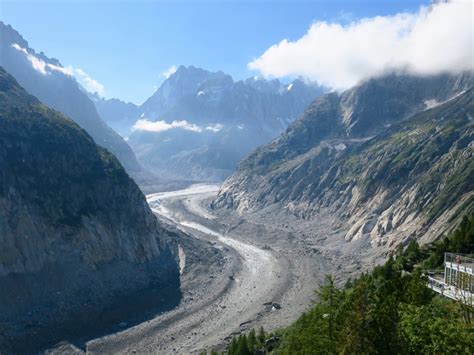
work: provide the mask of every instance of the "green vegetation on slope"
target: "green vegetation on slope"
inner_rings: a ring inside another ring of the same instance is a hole
[[[474,350],[474,311],[472,307],[442,297],[433,292],[425,286],[426,282],[422,270],[442,267],[444,252],[472,253],[474,249],[474,214],[469,218],[464,218],[456,231],[443,240],[421,249],[415,241],[410,242],[405,250],[400,250],[383,265],[377,267],[370,273],[363,274],[354,281],[348,281],[342,290],[335,286],[332,278],[328,276],[325,283],[317,292],[318,300],[310,311],[304,314],[291,326],[272,334],[256,338],[254,332],[234,338],[227,352],[230,355],[259,354],[418,354],[472,354]]]
[[[474,126],[471,118],[474,111],[474,89],[470,89],[461,95],[435,108],[421,112],[404,121],[394,125],[385,132],[358,147],[340,162],[338,167],[337,186],[331,186],[335,192],[359,186],[362,201],[371,201],[378,192],[385,191],[393,198],[399,198],[412,188],[416,195],[412,208],[425,214],[427,222],[432,222],[442,215],[445,211],[451,209],[465,196],[465,202],[455,211],[458,216],[474,213],[474,198],[468,194],[474,190],[474,160],[471,155],[474,132]]]
[[[130,197],[130,190],[136,198],[143,198],[140,192],[113,154],[94,143],[93,139],[80,127],[70,119],[58,112],[47,107],[20,87],[13,77],[0,66],[0,198],[7,196],[14,190],[22,200],[30,202],[42,208],[45,215],[50,217],[55,225],[79,226],[83,216],[95,215],[100,211],[110,212],[111,198],[117,198],[116,204],[126,202]],[[113,191],[107,194],[101,184],[109,184]]]

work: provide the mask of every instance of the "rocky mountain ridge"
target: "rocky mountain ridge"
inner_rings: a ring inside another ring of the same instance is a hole
[[[63,67],[57,59],[48,57],[42,52],[38,53],[33,49],[29,47],[28,43],[16,30],[0,21],[0,65],[8,72],[30,93],[52,108],[57,110],[71,118],[83,128],[92,136],[96,143],[108,149],[117,156],[120,161],[129,172],[137,172],[141,169],[132,151],[125,141],[120,136],[104,123],[97,113],[95,106],[76,81],[68,68]]]
[[[308,84],[298,79],[286,85],[276,79],[270,80],[255,77],[240,81],[234,81],[231,76],[221,71],[213,72],[191,66],[180,66],[140,108],[140,113],[145,117],[155,120],[161,119],[168,120],[186,119],[190,122],[198,124],[205,124],[216,123],[216,119],[223,124],[251,124],[258,121],[267,129],[285,129],[309,102],[322,93],[323,89],[313,84]]]
[[[220,71],[210,72],[200,68],[180,66],[142,106],[138,107],[137,121],[130,127],[129,142],[141,163],[147,168],[159,175],[174,179],[220,181],[234,171],[237,162],[257,146],[265,143],[279,134],[302,112],[305,106],[325,90],[321,87],[305,83],[298,79],[286,86],[277,80],[269,80],[254,78],[235,82],[232,77]],[[120,118],[120,122],[124,121],[131,122],[128,118],[124,119]],[[112,126],[121,124],[110,122]],[[104,102],[98,102],[99,108]],[[123,132],[127,128],[119,127]],[[129,117],[123,114],[118,117]]]
[[[266,146],[259,148],[240,164],[237,173],[227,179],[213,204],[213,208],[232,208],[242,213],[251,212],[275,204],[302,218],[316,218],[322,210],[329,211],[343,222],[337,228],[345,229],[347,241],[364,238],[370,240],[373,246],[392,246],[413,237],[431,240],[455,224],[457,218],[474,209],[473,122],[473,76],[469,72],[458,76],[448,75],[426,78],[412,77],[394,74],[370,80],[341,94],[331,93],[315,100],[300,119],[290,126],[284,134]]]

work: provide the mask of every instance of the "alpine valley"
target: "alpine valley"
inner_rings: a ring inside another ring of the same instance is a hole
[[[391,2],[368,1],[306,2],[122,2],[94,1],[61,3],[41,0],[34,2],[2,2],[0,28],[0,355],[35,354],[190,354],[194,355],[393,354],[474,354],[474,300],[474,54],[472,3],[464,0]]]

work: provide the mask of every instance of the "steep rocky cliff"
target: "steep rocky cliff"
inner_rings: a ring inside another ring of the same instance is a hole
[[[74,78],[70,68],[63,67],[57,59],[49,58],[42,52],[36,53],[34,49],[30,48],[27,41],[16,31],[10,26],[0,21],[0,65],[6,69],[29,93],[35,96],[50,107],[64,114],[72,119],[89,133],[96,143],[106,148],[116,155],[125,168],[130,172],[136,172],[141,170],[131,149],[121,137],[103,122],[97,113],[95,106],[78,84]]]
[[[61,334],[76,335],[74,329],[88,330],[107,318],[106,308],[112,305],[124,311],[148,292],[154,293],[157,301],[166,294],[159,290],[172,289],[179,294],[179,276],[173,245],[176,236],[162,228],[150,210],[143,195],[112,154],[95,144],[91,137],[75,123],[58,112],[50,109],[25,92],[10,75],[0,67],[0,353],[31,351],[36,346],[47,345]]]
[[[474,134],[473,77],[471,73],[457,76],[442,75],[437,77],[423,78],[394,75],[370,80],[341,94],[332,93],[315,100],[307,109],[304,115],[281,136],[268,145],[258,149],[240,164],[239,171],[227,180],[213,204],[214,208],[233,208],[240,212],[251,212],[273,204],[278,204],[302,218],[317,218],[322,209],[337,215],[348,240],[369,238],[373,246],[396,244],[414,236],[429,240],[437,237],[465,214],[474,210]]]

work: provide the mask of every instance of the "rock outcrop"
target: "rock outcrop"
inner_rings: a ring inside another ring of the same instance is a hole
[[[18,85],[14,78],[0,67],[0,353],[33,352],[36,346],[45,346],[64,337],[78,336],[102,323],[117,321],[130,310],[136,310],[147,294],[154,294],[154,306],[166,303],[165,289],[179,297],[179,273],[174,250],[175,235],[162,227],[150,210],[142,193],[113,155],[96,144],[86,132],[70,119],[44,105]],[[116,318],[107,317],[111,308]]]

